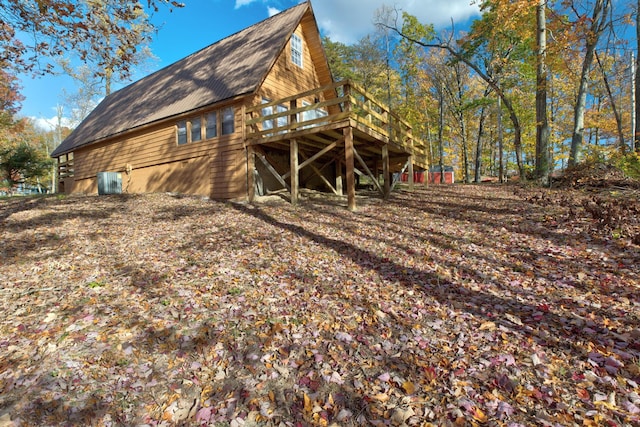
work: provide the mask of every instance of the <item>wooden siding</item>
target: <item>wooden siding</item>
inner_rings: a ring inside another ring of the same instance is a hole
[[[326,58],[319,31],[314,16],[310,13],[306,13],[302,19],[300,28],[303,32],[306,49],[311,58],[314,60],[314,67],[317,77],[318,84],[303,89],[306,90],[313,88],[311,87],[323,86],[333,82],[333,78]]]
[[[209,177],[211,172],[208,155],[200,157],[132,170],[131,174],[122,173],[122,188],[123,192],[133,193],[156,192],[172,192],[183,193],[206,196],[210,196],[210,181]]]
[[[274,65],[268,74],[258,94],[257,101],[259,102],[261,97],[266,97],[272,100],[288,97],[308,90],[320,86],[320,81],[316,70],[314,58],[311,53],[309,39],[306,35],[302,25],[296,29],[295,33],[301,37],[303,44],[303,68],[291,62],[291,40],[287,43],[285,48],[276,61]]]
[[[224,199],[241,198],[246,197],[247,192],[246,161],[245,151],[242,149],[217,151],[211,162],[211,179],[210,183],[211,191],[210,197],[214,199]]]
[[[331,85],[332,79],[315,20],[311,12],[305,14],[294,32],[302,39],[303,55],[303,68],[291,62],[291,41],[289,40],[265,77],[260,88],[253,94],[233,100],[235,113],[235,134],[179,145],[176,138],[176,125],[179,120],[189,120],[212,111],[218,111],[218,133],[221,132],[221,110],[229,105],[230,101],[204,108],[192,114],[182,114],[160,124],[142,130],[129,132],[122,137],[91,145],[75,151],[75,184],[64,186],[78,192],[97,193],[96,176],[98,172],[123,172],[123,192],[134,192],[171,191],[205,195],[218,199],[242,198],[247,196],[247,165],[244,108],[260,103],[263,97],[275,100],[309,92],[310,96],[296,100],[313,102],[324,101],[325,96],[335,97],[335,92],[311,94],[310,89]]]
[[[176,124],[178,120],[198,118],[212,109],[184,116],[145,131],[131,134],[124,138],[93,145],[75,152],[75,174],[76,184],[68,187],[67,192],[93,193],[97,191],[95,180],[98,172],[109,171],[123,172],[123,190],[131,193],[167,191],[204,195],[217,198],[236,198],[246,192],[246,163],[244,159],[243,138],[242,110],[237,103],[234,107],[235,132],[230,135],[223,135],[210,139],[178,145],[176,138]],[[218,113],[218,133],[221,132],[221,116],[220,109],[215,109]]]

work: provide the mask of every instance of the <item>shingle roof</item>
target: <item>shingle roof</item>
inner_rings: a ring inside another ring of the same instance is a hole
[[[230,36],[107,96],[54,151],[50,156],[55,157],[72,151],[77,148],[129,130],[237,96],[254,92],[260,85],[310,5],[306,2],[282,12]]]

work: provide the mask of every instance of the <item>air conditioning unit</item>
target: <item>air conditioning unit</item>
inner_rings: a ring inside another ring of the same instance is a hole
[[[120,194],[122,193],[122,174],[119,172],[98,172],[97,176],[98,192],[99,195]]]

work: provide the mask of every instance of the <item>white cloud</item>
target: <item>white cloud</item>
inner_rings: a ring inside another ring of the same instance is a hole
[[[269,17],[273,16],[281,12],[281,10],[274,7],[268,7],[268,11]]]
[[[479,9],[477,4],[472,5],[470,0],[348,0],[313,0],[312,4],[318,23],[322,31],[334,41],[338,41],[349,44],[356,42],[366,35],[375,31],[374,20],[376,10],[384,5],[397,8],[416,16],[420,22],[427,24],[433,24],[437,30],[450,27],[451,21],[458,22],[463,22],[474,16],[479,16]]]
[[[55,130],[58,119],[56,115],[50,118],[40,117],[34,117],[32,116],[28,118],[33,122],[35,127],[47,132]],[[66,127],[72,127],[71,119],[66,117],[62,117],[61,122],[61,126]]]
[[[235,9],[238,9],[244,6],[246,6],[256,1],[257,0],[236,0],[235,3]]]

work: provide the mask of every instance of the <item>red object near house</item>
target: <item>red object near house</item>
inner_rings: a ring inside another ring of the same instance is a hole
[[[441,184],[441,174],[440,167],[436,166],[431,168],[429,172],[428,181],[429,184]],[[454,176],[454,172],[453,168],[449,166],[444,166],[444,184],[453,184],[455,181]]]
[[[424,183],[425,177],[425,172],[414,172],[413,177],[414,175],[413,182],[416,183]],[[404,182],[408,182],[408,177],[409,177],[408,173],[402,173],[401,177],[401,181]]]

